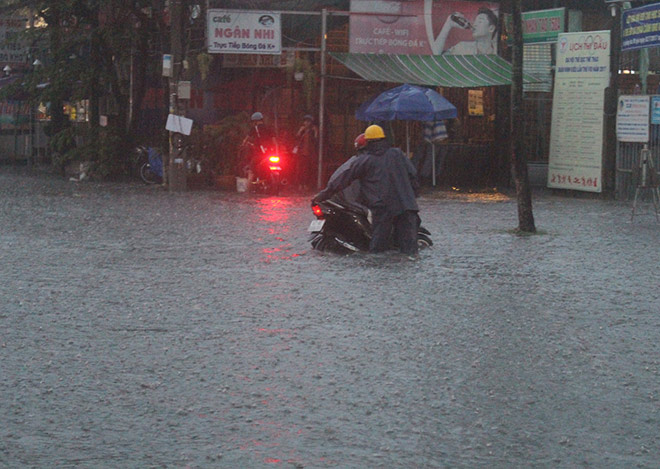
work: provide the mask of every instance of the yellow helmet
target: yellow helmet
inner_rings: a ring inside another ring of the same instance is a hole
[[[372,125],[368,127],[367,127],[364,133],[365,138],[368,140],[373,140],[386,138],[383,130],[381,126],[376,125]]]

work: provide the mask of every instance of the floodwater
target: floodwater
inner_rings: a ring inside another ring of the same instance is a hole
[[[307,238],[311,194],[275,197],[212,191],[173,194],[137,183],[74,183],[44,172],[0,166],[0,467],[319,468],[366,468],[657,467],[660,456],[659,296],[660,226],[648,209],[630,221],[631,204],[537,193],[533,208],[540,234],[522,238],[511,233],[517,224],[516,201],[505,196],[426,194],[420,200],[421,216],[435,243],[414,262],[393,253],[341,256],[311,251]]]

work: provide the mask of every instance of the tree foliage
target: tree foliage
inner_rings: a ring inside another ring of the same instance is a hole
[[[29,69],[21,83],[23,93],[32,103],[49,103],[51,121],[46,131],[52,138],[63,132],[71,133],[69,119],[63,113],[63,104],[87,101],[89,114],[86,122],[76,124],[74,132],[80,139],[61,138],[53,141],[84,142],[86,159],[107,163],[108,145],[128,145],[133,142],[134,117],[142,102],[149,73],[156,73],[167,30],[163,16],[164,10],[157,0],[136,0],[129,2],[121,0],[0,0],[0,15],[25,15],[29,20],[29,26],[24,33],[29,49]],[[57,148],[65,162],[67,153],[72,159],[80,154],[70,144]],[[109,116],[108,127],[100,128],[100,114]],[[118,155],[127,154],[122,148],[116,148]],[[37,58],[41,66],[30,66]],[[118,170],[123,161],[115,161]],[[102,173],[112,173],[104,167]]]

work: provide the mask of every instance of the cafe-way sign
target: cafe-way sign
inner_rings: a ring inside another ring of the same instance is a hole
[[[280,13],[254,11],[209,9],[207,15],[207,45],[209,53],[269,54],[281,54],[281,22]]]

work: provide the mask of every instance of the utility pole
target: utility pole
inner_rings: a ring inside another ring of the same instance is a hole
[[[171,27],[170,31],[171,39],[172,69],[172,74],[169,80],[169,94],[170,98],[169,103],[170,106],[169,113],[175,115],[179,115],[178,91],[179,81],[182,69],[183,33],[182,23],[183,9],[182,2],[185,0],[170,0]],[[187,187],[186,174],[183,155],[184,149],[179,148],[172,132],[169,132],[169,150],[167,183],[170,191],[185,191]]]
[[[602,180],[603,186],[603,195],[608,198],[613,199],[616,197],[616,165],[617,149],[616,126],[616,116],[618,103],[619,85],[619,71],[621,51],[621,10],[622,6],[617,2],[609,2],[609,8],[612,15],[612,21],[610,29],[610,82],[609,87],[605,89],[605,116],[604,121],[605,131],[603,137],[604,141],[603,176]]]
[[[326,76],[326,60],[327,34],[327,21],[328,13],[327,9],[322,9],[322,16],[321,47],[321,66],[320,89],[320,94],[319,99],[320,103],[319,112],[319,138],[317,180],[317,189],[321,189],[323,187],[322,183],[323,167],[324,140],[325,128],[325,111],[324,106],[325,98]]]

